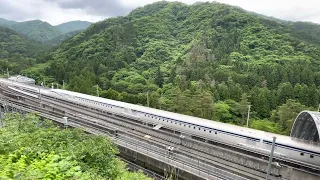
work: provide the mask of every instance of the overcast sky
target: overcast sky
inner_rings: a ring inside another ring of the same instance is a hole
[[[38,19],[49,22],[51,24],[56,25],[65,22],[75,20],[81,20],[94,22],[105,19],[105,18],[128,14],[132,9],[157,1],[158,0],[0,0],[0,18],[3,18],[11,20],[20,21]],[[215,1],[239,6],[247,10],[270,16],[276,17],[282,19],[294,21],[309,21],[317,23],[320,23],[320,0],[243,0],[217,0]],[[200,0],[179,0],[189,5]]]

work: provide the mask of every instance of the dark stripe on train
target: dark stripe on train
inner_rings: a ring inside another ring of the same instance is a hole
[[[290,146],[282,144],[276,143],[275,142],[275,146],[280,147],[287,149],[294,150],[301,152],[308,153],[313,155],[317,155],[320,156],[320,153],[315,152],[303,149]],[[272,142],[270,141],[263,140],[264,145],[265,144],[272,145]]]

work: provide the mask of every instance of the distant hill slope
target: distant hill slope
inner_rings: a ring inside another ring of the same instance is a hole
[[[81,30],[85,29],[91,25],[92,23],[85,21],[72,21],[65,23],[55,26],[56,27],[63,33],[68,33],[74,31]]]
[[[90,26],[91,24],[90,22],[82,21],[73,21],[65,23],[55,26],[53,26],[46,22],[44,22],[40,20],[34,20],[21,22],[17,22],[8,20],[1,18],[0,19],[0,26],[10,28],[16,31],[16,32],[24,34],[29,38],[40,42],[47,43],[50,45],[57,45],[62,42],[62,41],[71,37],[79,32],[84,29]]]
[[[312,43],[318,45],[320,45],[320,24],[318,24],[310,22],[303,22],[299,21],[295,22],[282,20],[277,18],[271,17],[256,13],[252,12],[249,12],[263,19],[269,20],[270,23],[271,21],[274,25],[280,27],[278,26],[282,25],[290,29],[290,31],[291,35],[299,39],[308,43]]]
[[[76,31],[72,31],[59,36],[48,41],[45,42],[48,44],[54,46],[56,46],[60,44],[64,41],[71,38],[81,32],[83,30],[74,30]]]
[[[16,21],[12,21],[1,18],[0,19],[0,26],[6,27],[10,27],[12,25],[18,23]]]
[[[16,73],[20,72],[20,70],[25,69],[35,64],[35,60],[34,57],[48,50],[49,48],[48,46],[34,41],[29,39],[24,35],[20,34],[16,32],[11,29],[3,27],[0,27],[0,69],[4,70],[9,69],[9,71]]]
[[[59,29],[49,24],[49,23],[38,20],[33,20],[31,21],[27,21],[18,23],[11,26],[11,28],[18,32],[26,35],[31,39],[42,42],[44,42],[59,36],[62,35],[62,34]]]
[[[307,22],[293,22],[288,25],[291,27],[293,35],[298,38],[303,40],[307,42],[310,42],[315,44],[320,45],[320,25],[318,24]]]

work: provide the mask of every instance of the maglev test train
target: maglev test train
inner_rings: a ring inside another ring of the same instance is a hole
[[[161,126],[168,129],[173,129],[184,133],[218,142],[235,147],[262,154],[269,155],[273,137],[276,137],[275,150],[274,156],[284,160],[286,159],[297,163],[313,165],[313,166],[320,167],[320,149],[319,142],[310,142],[287,136],[280,135],[252,129],[224,123],[214,121],[190,116],[165,111],[137,105],[122,102],[98,97],[59,89],[45,89],[41,88],[41,93],[59,99],[97,108],[110,113],[126,117],[136,121],[148,122],[148,123]],[[3,79],[0,79],[0,85],[8,84],[14,90],[21,92],[28,89],[37,93],[39,87],[18,83]],[[27,95],[32,95],[29,93],[24,93]]]

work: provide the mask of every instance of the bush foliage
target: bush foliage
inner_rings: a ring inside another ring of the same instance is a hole
[[[22,117],[18,114],[6,114],[4,121],[4,126],[0,128],[0,179],[102,179],[119,179],[123,180],[142,179],[150,179],[141,173],[133,173],[127,171],[123,162],[116,158],[118,151],[115,145],[107,137],[98,136],[87,134],[79,129],[61,129],[53,125],[51,121],[41,121],[38,116],[31,114]]]

